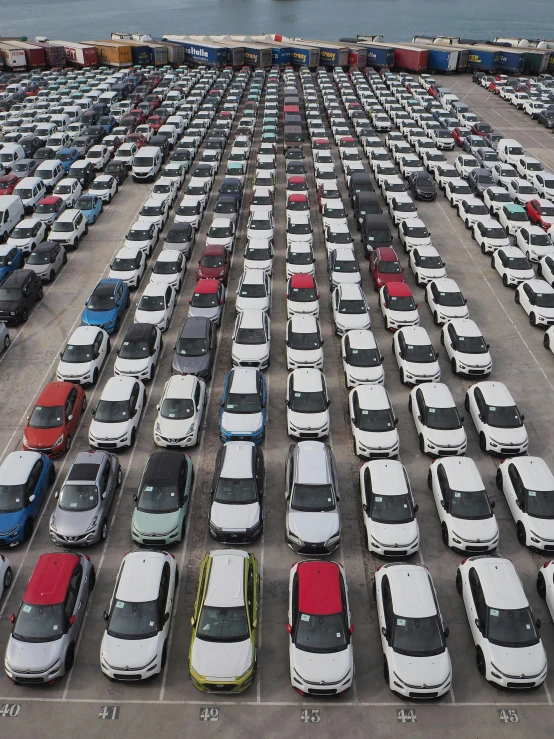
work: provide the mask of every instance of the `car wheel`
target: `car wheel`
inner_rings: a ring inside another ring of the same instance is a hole
[[[383,674],[384,680],[387,685],[390,685],[389,670],[388,663],[386,657],[384,659],[383,670]]]
[[[4,349],[8,349],[10,345],[11,341],[9,335],[6,335],[4,341]]]
[[[115,332],[118,332],[120,327],[120,319],[118,316],[115,322],[114,329]]]
[[[68,648],[65,659],[65,673],[69,672],[73,666],[75,657],[75,650],[74,645],[75,644],[71,643]]]
[[[458,373],[457,370],[457,364],[455,359],[454,356],[451,360],[451,369],[453,374],[455,375]]]
[[[92,379],[91,384],[94,385],[97,383],[99,374],[98,369],[99,368],[95,368]]]
[[[546,349],[549,349],[550,347],[550,338],[548,334],[546,333],[545,332],[543,340],[543,344]],[[5,337],[8,339],[9,339],[9,337]],[[9,347],[9,342],[8,345]]]
[[[509,286],[508,279],[506,274],[505,273],[502,277],[502,283],[504,287],[508,287]],[[494,262],[493,261],[492,266],[494,266]]]
[[[442,541],[445,546],[449,547],[449,538],[448,529],[445,523],[443,522],[441,526],[441,535]]]
[[[469,412],[470,411],[469,398],[468,394],[466,393],[464,401],[464,407],[467,412]]]
[[[419,449],[422,454],[425,454],[425,445],[424,438],[422,434],[420,434],[419,437]]]
[[[526,257],[529,262],[531,262],[530,254],[527,250],[526,255]]]
[[[412,412],[412,399],[411,394],[410,394],[408,402],[408,408],[409,412]]]
[[[118,469],[116,486],[119,488],[121,486],[123,478],[122,469],[120,465],[118,468]]]
[[[430,469],[429,469],[427,477],[427,485],[429,490],[432,490],[432,474]]]
[[[532,327],[536,327],[537,326],[537,322],[535,313],[533,311],[530,315],[530,324]]]
[[[102,523],[101,530],[101,541],[105,541],[108,535],[108,524],[107,519],[104,519]]]
[[[131,435],[129,446],[129,447],[133,447],[135,443],[136,437],[136,432],[134,428],[133,429]]]
[[[486,675],[486,665],[484,657],[481,649],[477,647],[476,658],[476,664],[479,674],[485,677]]]
[[[76,237],[74,240],[71,245],[70,245],[72,249],[76,250],[78,248],[79,244],[79,241]]]
[[[88,221],[85,225],[84,231],[84,235],[87,235],[89,230],[89,226]]]
[[[48,486],[50,486],[54,484],[56,477],[56,471],[53,463],[50,468],[48,480]]]
[[[538,594],[542,599],[546,599],[546,587],[545,580],[543,574],[539,571],[537,578],[536,586]]]
[[[400,377],[400,381],[402,385],[406,384],[404,372],[405,371],[401,368],[399,373]]]
[[[526,532],[525,528],[521,522],[518,522],[516,528],[516,533],[518,542],[523,546],[526,546],[527,541]]]
[[[428,297],[427,290],[425,290],[424,296],[424,300],[427,304],[428,302]]]
[[[516,290],[514,298],[516,304],[520,305],[520,296],[518,291]]]
[[[438,317],[438,313],[435,311],[433,315],[433,318],[435,325],[439,326],[440,324]]]
[[[107,199],[108,204],[110,204],[112,199],[112,195],[110,194]]]
[[[92,225],[94,225],[96,223],[97,217],[98,216],[94,215],[92,221]]]
[[[109,335],[107,341],[106,353],[109,354],[111,351],[111,341]]]
[[[128,294],[127,297],[126,306],[126,308],[127,310],[130,306],[130,302],[131,302],[130,298],[130,294]]]
[[[503,479],[501,470],[498,468],[496,473],[495,482],[497,488],[501,491],[503,490]]]
[[[23,535],[25,540],[29,539],[32,535],[33,531],[33,520],[32,518],[28,518],[25,523],[24,528],[24,533]]]
[[[37,293],[37,297],[39,301],[43,299],[44,293],[43,287],[44,286],[40,285]]]
[[[94,589],[96,582],[96,572],[94,566],[91,566],[91,569],[89,574],[88,587],[89,593],[91,593]]]
[[[83,398],[82,403],[82,407],[81,409],[83,413],[86,410],[88,403],[86,396],[86,394]]]
[[[72,440],[71,435],[68,435],[66,439],[65,447],[65,451],[68,452],[70,451],[72,443]]]
[[[483,452],[487,452],[486,443],[486,438],[483,432],[481,432],[479,436],[479,442],[480,448]]]
[[[4,575],[3,586],[3,590],[6,591],[12,583],[13,575],[11,567],[8,567]]]
[[[463,595],[463,585],[461,573],[459,569],[458,569],[456,574],[456,578],[455,582],[456,586],[456,589],[459,595]]]
[[[464,221],[465,227],[468,231],[470,227],[469,223],[469,220]]]

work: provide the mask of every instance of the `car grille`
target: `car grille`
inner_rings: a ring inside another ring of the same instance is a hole
[[[383,554],[385,555],[383,556],[394,556],[392,557],[406,556],[407,554],[407,550],[402,550],[394,549],[392,550],[384,550]]]
[[[117,444],[109,442],[97,442],[96,444],[97,448],[102,449],[113,449],[117,448]]]
[[[231,692],[236,689],[236,685],[233,683],[224,684],[204,683],[207,690],[215,692]]]
[[[417,692],[410,691],[409,696],[411,698],[418,698],[425,699],[436,698],[439,694],[436,692],[425,693]]]
[[[468,370],[468,372],[469,375],[478,375],[485,374],[485,370],[483,369],[472,369]]]
[[[370,455],[371,459],[386,458],[390,457],[388,456],[390,455],[386,452],[371,452]]]
[[[318,433],[306,432],[301,432],[297,435],[301,438],[312,439],[316,439],[320,436],[319,435]]]
[[[16,678],[15,676],[15,681],[19,684],[43,684],[44,680],[41,678],[21,677],[17,676]]]
[[[466,551],[471,552],[484,552],[488,551],[488,547],[486,546],[481,546],[469,545],[466,547]]]
[[[518,683],[512,682],[508,682],[507,685],[508,688],[521,688],[519,689],[531,688],[535,686],[535,682],[522,682]]]
[[[457,455],[457,450],[455,449],[440,449],[439,452],[441,456],[450,456]]]
[[[158,539],[149,539],[143,538],[142,542],[146,546],[165,546],[166,541],[162,538]]]
[[[514,447],[510,447],[508,448],[501,448],[500,451],[501,454],[510,455],[515,454],[519,452],[519,449]]]
[[[255,368],[259,366],[260,362],[254,361],[242,361],[237,364],[242,367],[255,367]]]
[[[322,688],[320,689],[316,688],[308,688],[308,692],[309,694],[320,695],[333,695],[337,693],[336,689],[328,689]]]
[[[37,452],[42,453],[47,455],[51,453],[52,453],[52,448],[34,447],[28,447],[29,451]]]
[[[311,544],[306,544],[298,550],[298,553],[305,554],[312,554],[310,555],[319,554],[329,554],[329,550],[325,547],[324,543],[309,543]]]
[[[139,674],[117,673],[114,673],[114,678],[117,679],[129,681],[132,680],[141,680],[142,676]]]
[[[548,551],[554,551],[554,545],[551,545],[549,544],[544,546],[544,549]]]
[[[88,534],[84,534],[79,536],[65,536],[61,535],[56,532],[56,536],[61,540],[70,544],[79,542],[85,539],[87,535]]]

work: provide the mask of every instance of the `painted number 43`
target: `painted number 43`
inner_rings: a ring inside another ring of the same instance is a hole
[[[301,716],[300,718],[302,722],[309,723],[307,722],[315,723],[319,723],[321,719],[320,714],[320,709],[314,709],[310,710],[306,709],[301,712]]]

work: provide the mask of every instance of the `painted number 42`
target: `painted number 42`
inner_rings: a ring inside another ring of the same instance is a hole
[[[314,709],[310,710],[306,709],[301,712],[300,721],[307,723],[309,722],[314,723],[319,723],[321,719],[320,714],[320,709]]]

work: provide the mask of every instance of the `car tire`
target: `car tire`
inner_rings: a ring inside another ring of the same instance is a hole
[[[6,335],[4,341],[4,348],[6,351],[9,347],[11,342],[9,335]]]
[[[408,409],[411,414],[412,411],[412,397],[410,393],[408,403]]]
[[[532,327],[536,327],[537,326],[537,322],[535,313],[533,311],[530,315],[530,324]]]
[[[543,340],[543,344],[546,349],[550,349],[550,338],[548,334],[546,333],[545,332]],[[10,337],[5,337],[8,338]]]
[[[84,231],[84,235],[87,235],[89,230],[89,226],[88,221],[85,225]]]
[[[162,651],[161,662],[161,669],[163,670],[165,666],[167,659],[167,640],[165,640],[164,643]]]
[[[457,365],[455,358],[453,357],[451,360],[451,369],[453,374],[456,375],[458,374]]]
[[[101,526],[101,536],[100,534],[101,541],[105,541],[108,535],[108,524],[107,519],[104,519]]]
[[[385,683],[389,686],[390,684],[390,680],[388,662],[385,656],[384,658],[383,671],[383,675]]]
[[[68,435],[66,439],[65,446],[65,451],[68,452],[70,451],[72,443],[71,435]]]
[[[546,598],[546,585],[545,580],[543,574],[539,571],[537,578],[536,586],[538,594],[543,600]]]
[[[400,379],[401,384],[405,385],[406,383],[405,379],[404,370],[401,368],[399,373]]]
[[[43,287],[41,284],[38,289],[37,295],[37,299],[40,301],[42,300],[44,296],[44,292]]]
[[[422,434],[420,434],[419,437],[419,449],[422,454],[426,454],[425,449],[425,445],[424,438]]]
[[[88,588],[90,594],[94,589],[96,582],[96,572],[94,566],[91,566],[90,575],[89,573]]]
[[[486,443],[486,438],[483,432],[482,431],[479,435],[479,444],[480,448],[483,452],[487,452]]]
[[[445,523],[443,522],[441,526],[441,535],[442,541],[445,546],[449,547],[449,536],[448,529]]]
[[[54,281],[56,272],[52,269],[49,274],[48,280],[51,284]]]
[[[98,378],[99,375],[98,368],[95,368],[92,379],[91,383],[92,385],[96,385]]]
[[[68,648],[66,654],[64,666],[64,673],[66,674],[70,671],[73,666],[75,657],[75,648],[73,643],[71,643]]]
[[[65,250],[64,253],[62,263],[63,265],[67,264],[68,256],[67,258],[67,253]]]
[[[520,545],[526,546],[527,540],[526,531],[524,525],[519,521],[516,526],[516,533],[517,539]]]
[[[463,593],[463,583],[461,573],[459,569],[458,568],[456,575],[455,586],[456,584],[456,590],[461,597]]]
[[[118,469],[116,486],[117,488],[121,487],[121,486],[123,479],[123,475],[121,465],[119,465]]]
[[[435,311],[433,314],[433,319],[436,326],[440,326],[440,323],[438,319],[438,313]]]
[[[25,523],[24,528],[24,540],[28,540],[32,535],[34,530],[33,519],[32,518],[28,518]]]
[[[117,317],[114,327],[114,332],[118,332],[120,327],[120,324],[121,322],[119,317]]]
[[[476,655],[476,663],[477,669],[480,675],[484,677],[486,676],[486,665],[482,650],[479,648],[477,648]]]
[[[466,393],[464,401],[464,407],[467,412],[471,411],[470,410],[469,397],[467,393]]]
[[[96,214],[93,218],[92,223],[93,226],[96,222],[97,218]]]
[[[130,295],[128,292],[126,304],[126,308],[127,310],[130,306],[131,298],[130,300]]]
[[[520,299],[519,292],[516,290],[514,298],[516,304],[520,305]]]
[[[130,442],[129,444],[129,448],[133,447],[135,443],[136,437],[136,433],[135,428],[133,428],[131,434]]]
[[[505,273],[502,277],[502,283],[504,287],[508,287],[509,286],[508,279],[506,274]],[[491,265],[494,266],[494,263]]]
[[[483,255],[486,255],[486,249],[484,244],[485,243],[481,244],[481,251]]]
[[[3,585],[3,591],[5,592],[10,586],[12,582],[13,578],[13,573],[11,567],[8,567],[5,572],[4,574]]]

